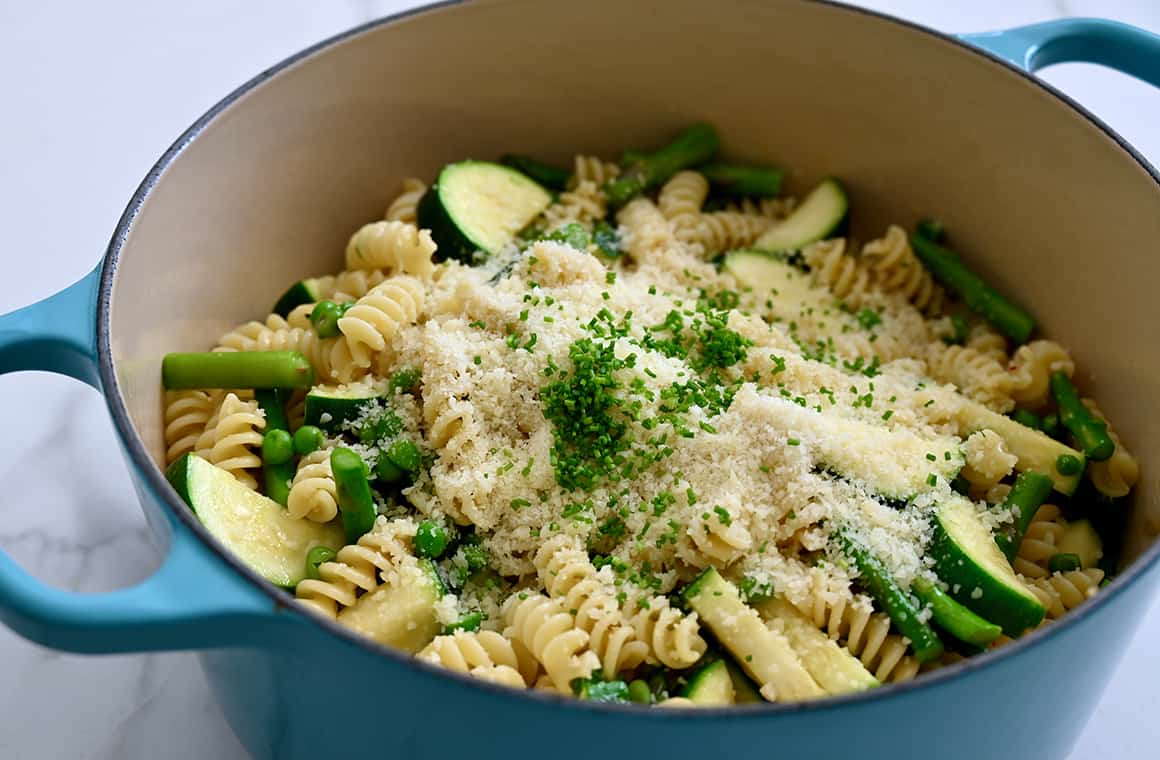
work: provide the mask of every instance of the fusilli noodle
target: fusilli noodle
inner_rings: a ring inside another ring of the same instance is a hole
[[[704,568],[710,566],[724,567],[741,557],[753,547],[752,537],[748,529],[739,522],[727,521],[715,512],[707,512],[689,526],[680,540],[680,552],[683,559],[693,567]]]
[[[1112,498],[1120,498],[1126,496],[1139,480],[1139,465],[1137,460],[1127,449],[1114,429],[1108,424],[1108,433],[1115,445],[1115,449],[1111,457],[1103,462],[1088,462],[1088,473],[1092,483],[1100,493]],[[1107,423],[1107,419],[1093,399],[1083,399],[1084,405],[1097,417]]]
[[[1059,551],[1058,544],[1064,535],[1065,525],[1059,507],[1053,504],[1044,504],[1039,507],[1027,529],[1019,547],[1017,555],[1011,566],[1016,572],[1030,579],[1046,578],[1049,574],[1048,565],[1049,559]]]
[[[413,558],[412,543],[417,527],[411,520],[403,519],[388,521],[380,519],[373,529],[361,537],[356,544],[347,545],[338,551],[335,561],[322,563],[318,568],[319,579],[305,579],[297,585],[296,596],[300,602],[326,617],[335,618],[341,608],[353,607],[360,593],[374,590],[381,582],[381,574],[390,572],[399,564]]]
[[[553,231],[569,223],[578,223],[589,227],[596,221],[604,218],[607,212],[607,198],[603,190],[594,182],[586,180],[581,182],[575,188],[562,192],[557,201],[547,208],[543,215],[548,231]]]
[[[752,245],[760,236],[772,226],[773,220],[763,216],[748,215],[727,211],[717,211],[698,215],[695,220],[685,221],[679,229],[678,236],[692,243],[699,244],[703,253],[707,256]]]
[[[1047,610],[1047,619],[1056,619],[1095,596],[1104,577],[1104,572],[1098,568],[1086,569],[1055,573],[1045,578],[1032,579],[1027,582],[1027,586]]]
[[[347,269],[385,270],[392,275],[406,274],[421,278],[429,278],[434,270],[433,257],[436,251],[436,245],[428,230],[419,230],[415,225],[398,221],[380,221],[365,225],[352,235],[347,247],[345,257]]]
[[[395,276],[378,285],[355,303],[337,323],[349,348],[353,366],[361,368],[369,368],[375,354],[386,349],[387,343],[400,328],[416,321],[423,307],[425,293],[422,285],[413,278],[405,276]]]
[[[315,286],[320,299],[333,300],[339,302],[356,301],[387,278],[387,271],[380,269],[352,269],[342,271],[335,275],[329,275],[321,277],[315,279]]]
[[[207,423],[206,428],[195,444],[195,452],[213,464],[232,473],[237,479],[251,488],[257,488],[256,478],[250,470],[260,468],[262,463],[260,456],[255,451],[261,448],[263,440],[262,430],[265,426],[264,416],[256,401],[242,401],[235,393],[228,393],[213,416]]]
[[[874,274],[879,288],[885,292],[897,293],[928,316],[937,316],[941,311],[945,295],[941,287],[934,283],[929,273],[912,251],[905,229],[897,225],[891,225],[883,237],[869,242],[862,248],[862,260]]]
[[[925,357],[930,377],[941,382],[954,384],[964,395],[1000,412],[1008,411],[1015,405],[1012,397],[1013,379],[1003,366],[987,355],[965,346],[947,345],[940,341],[929,344]]]
[[[520,663],[511,642],[499,633],[491,631],[468,632],[458,631],[452,634],[438,636],[415,656],[456,672],[468,674],[476,678],[516,688],[526,688],[527,684],[519,670]]]
[[[299,519],[307,519],[317,522],[328,522],[336,517],[338,509],[336,485],[332,473],[330,459],[331,449],[325,448],[307,454],[300,461],[289,492],[287,503],[287,511],[293,517]]]
[[[686,170],[677,173],[664,184],[660,192],[657,205],[664,216],[672,225],[677,238],[689,242],[696,242],[699,236],[700,212],[709,192],[709,183],[701,173]]]
[[[1051,397],[1049,382],[1051,374],[1056,371],[1062,371],[1070,377],[1074,372],[1074,363],[1066,349],[1056,342],[1049,340],[1036,340],[1020,346],[1015,352],[1011,360],[1012,389],[1011,396],[1020,406],[1035,408],[1043,407]]]
[[[413,224],[417,224],[417,206],[428,186],[417,178],[405,178],[402,182],[402,188],[400,193],[390,204],[385,213],[385,220],[391,222],[399,222]]]
[[[588,649],[589,635],[577,626],[561,601],[539,593],[529,594],[522,601],[517,594],[509,599],[504,607],[505,637],[519,640],[535,657],[558,690],[567,693],[573,679],[590,677],[600,664],[598,656]]]
[[[1004,439],[999,434],[989,430],[982,430],[971,434],[964,443],[963,449],[965,464],[960,474],[970,483],[972,495],[981,495],[996,485],[1012,472],[1017,461],[1016,457],[1008,451]]]
[[[597,157],[578,155],[574,159],[574,170],[569,182],[569,188],[575,188],[584,182],[592,182],[597,188],[601,187],[609,181],[619,176],[620,169],[617,164],[605,161]]]
[[[972,326],[968,335],[965,346],[992,358],[997,362],[1005,366],[1009,363],[1006,338],[983,322]]]
[[[813,272],[814,281],[830,289],[837,298],[845,300],[852,306],[859,305],[874,286],[872,273],[854,257],[846,254],[847,242],[845,238],[835,238],[810,244],[802,251],[806,262]]]
[[[194,450],[198,440],[205,431],[207,425],[221,400],[220,391],[190,390],[166,391],[164,420],[165,424],[164,435],[166,446],[166,460],[167,464]]]
[[[685,668],[696,662],[705,651],[707,645],[699,632],[698,616],[695,612],[686,614],[672,607],[666,597],[635,594],[629,592],[623,611],[635,630],[638,638],[649,646],[648,661],[661,663],[672,668]]]

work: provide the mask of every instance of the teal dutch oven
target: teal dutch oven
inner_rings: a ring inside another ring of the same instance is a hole
[[[153,534],[166,555],[158,572],[137,586],[105,594],[76,594],[47,587],[0,553],[0,617],[17,632],[48,647],[87,654],[196,649],[231,726],[254,756],[286,760],[348,757],[585,758],[609,749],[630,757],[906,758],[1059,760],[1068,754],[1160,583],[1160,407],[1160,351],[1152,350],[1160,306],[1153,287],[1160,274],[1160,176],[1111,129],[1028,72],[1054,62],[1083,61],[1104,64],[1160,85],[1160,37],[1106,20],[1071,20],[956,38],[863,10],[797,0],[491,1],[430,6],[363,26],[305,50],[247,82],[204,115],[161,157],[129,203],[99,267],[62,293],[0,319],[0,369],[52,371],[81,379],[104,393]],[[335,268],[348,231],[381,212],[383,199],[405,175],[431,176],[444,161],[513,150],[563,161],[576,149],[613,156],[624,145],[655,143],[679,126],[702,119],[716,124],[736,158],[772,159],[794,167],[799,188],[828,173],[843,176],[853,194],[854,232],[938,213],[983,276],[1032,305],[1042,324],[1096,371],[1086,378],[1144,467],[1119,577],[1078,612],[1009,646],[897,686],[811,703],[677,711],[594,704],[492,687],[394,653],[296,609],[289,596],[237,563],[198,523],[163,478],[159,362],[166,351],[202,349],[229,326],[262,312],[289,279]]]

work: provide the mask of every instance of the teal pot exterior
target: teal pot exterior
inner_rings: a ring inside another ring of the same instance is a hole
[[[263,74],[215,107],[161,159],[126,211],[103,262],[81,281],[49,299],[0,318],[0,371],[43,370],[75,377],[106,393],[144,512],[165,559],[157,573],[133,588],[85,596],[47,587],[0,552],[0,618],[15,631],[46,646],[72,652],[113,653],[198,649],[211,685],[233,729],[255,757],[283,760],[381,756],[498,759],[529,753],[551,758],[590,758],[595,750],[647,757],[750,756],[827,760],[851,757],[977,759],[1057,760],[1065,756],[1083,727],[1160,582],[1159,548],[1151,547],[1094,600],[1071,616],[986,656],[968,660],[902,686],[814,703],[746,706],[725,710],[672,711],[577,702],[539,693],[518,693],[451,674],[359,639],[331,622],[313,619],[218,548],[176,496],[135,436],[119,391],[109,347],[110,309],[120,250],[161,173],[201,128],[263,81],[366,29],[340,36]],[[1087,60],[1110,65],[1160,85],[1160,40],[1151,34],[1108,22],[1081,19],[965,38],[1012,65],[1029,69],[1064,60]]]

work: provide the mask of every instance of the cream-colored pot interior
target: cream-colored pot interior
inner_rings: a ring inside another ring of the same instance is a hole
[[[1155,286],[1160,270],[1160,186],[1130,154],[1079,112],[1029,79],[951,41],[859,11],[789,0],[637,0],[509,0],[425,11],[366,31],[295,63],[239,97],[192,139],[160,177],[125,242],[114,286],[111,341],[118,379],[134,423],[157,462],[162,457],[160,359],[169,350],[204,350],[232,324],[264,315],[291,280],[339,269],[346,239],[360,224],[378,217],[403,176],[431,177],[444,162],[517,151],[564,163],[577,151],[615,156],[625,147],[653,147],[690,122],[706,119],[720,128],[728,158],[774,162],[791,169],[790,192],[800,192],[825,175],[838,174],[852,190],[852,232],[863,240],[893,221],[909,226],[927,214],[944,220],[957,248],[982,275],[1037,315],[1046,333],[1067,343],[1079,361],[1082,385],[1096,396],[1143,464],[1130,547],[1137,554],[1160,532],[1160,408],[1160,352],[1151,347],[1160,312]]]

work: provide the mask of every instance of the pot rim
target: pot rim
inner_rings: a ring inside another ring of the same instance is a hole
[[[643,715],[659,720],[739,719],[823,711],[860,705],[868,701],[884,702],[941,685],[993,666],[1070,629],[1084,619],[1096,614],[1160,561],[1160,539],[1155,542],[1099,594],[1052,625],[1042,627],[998,649],[964,659],[904,683],[806,702],[754,704],[692,710],[652,710],[644,705],[588,702],[534,689],[521,692],[439,667],[364,637],[331,620],[313,616],[294,605],[292,595],[260,577],[225,548],[204,528],[168,483],[130,419],[115,372],[111,349],[110,320],[112,293],[120,252],[142,207],[165,170],[205,128],[243,96],[294,65],[336,45],[380,27],[420,14],[445,11],[470,0],[439,0],[366,22],[324,39],[272,65],[226,95],[180,135],[151,168],[134,193],[116,225],[102,262],[96,314],[98,362],[102,391],[118,433],[136,469],[165,505],[207,548],[272,602],[276,609],[290,610],[341,640],[387,660],[468,687],[517,700],[528,699],[546,704],[566,705],[571,710]],[[1078,102],[1048,83],[992,53],[948,34],[874,10],[844,5],[832,0],[793,0],[827,6],[833,10],[879,19],[923,34],[1001,67],[1058,99],[1116,143],[1151,177],[1160,193],[1160,173],[1122,137]]]

